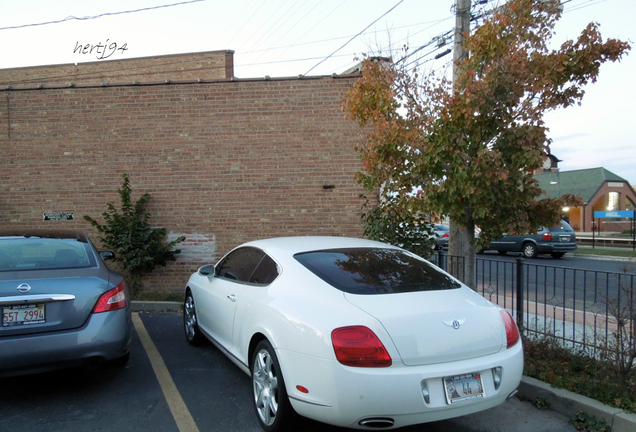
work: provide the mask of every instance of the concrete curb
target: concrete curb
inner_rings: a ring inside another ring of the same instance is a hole
[[[552,387],[551,385],[530,377],[523,376],[518,389],[518,396],[522,399],[533,401],[538,398],[545,399],[549,404],[550,409],[571,419],[578,411],[582,411],[591,416],[595,416],[597,419],[604,418],[609,426],[611,426],[613,432],[632,432],[636,431],[636,414],[627,413],[618,408],[613,408],[591,398],[574,393],[567,390]]]
[[[134,312],[180,312],[183,308],[183,304],[180,302],[156,301],[131,301],[131,310]]]
[[[534,378],[523,376],[518,389],[518,398],[533,401],[538,398],[545,399],[549,404],[550,409],[571,419],[577,412],[582,410],[589,415],[594,416],[598,419],[604,418],[611,427],[613,432],[636,432],[636,414],[627,413],[620,409],[610,407],[596,400],[559,388],[555,388],[548,384]],[[132,312],[181,312],[183,308],[182,302],[143,301],[131,301]]]

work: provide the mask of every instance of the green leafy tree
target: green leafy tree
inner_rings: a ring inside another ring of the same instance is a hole
[[[143,194],[136,202],[132,202],[129,176],[123,173],[123,184],[118,191],[121,201],[121,210],[116,209],[112,203],[107,203],[107,212],[101,213],[105,224],[101,224],[86,214],[83,218],[92,224],[101,235],[100,239],[104,247],[111,249],[115,254],[114,260],[120,264],[130,286],[134,297],[141,291],[141,281],[143,274],[153,271],[158,265],[165,266],[168,261],[176,261],[175,255],[181,253],[174,247],[186,238],[182,236],[165,244],[166,228],[158,228],[152,229],[148,223],[151,214],[145,212],[144,207],[151,196],[147,193]]]
[[[359,173],[358,180],[369,191],[380,189],[395,197],[392,210],[399,213],[412,212],[447,215],[463,235],[450,237],[450,254],[466,257],[465,282],[474,288],[475,226],[482,228],[479,241],[485,243],[506,233],[534,232],[539,226],[557,224],[563,205],[578,203],[577,197],[545,198],[533,175],[551,149],[543,116],[545,112],[579,103],[584,94],[583,86],[596,80],[602,62],[619,60],[630,48],[629,44],[613,39],[603,41],[595,23],[589,24],[576,40],[569,40],[556,50],[548,48],[555,24],[561,14],[556,1],[514,0],[497,10],[471,35],[465,34],[464,48],[468,55],[461,59],[454,82],[431,73],[421,77],[417,69],[406,70],[401,63],[381,62],[369,57],[363,63],[362,76],[345,96],[344,109],[366,132],[366,138],[358,148],[364,163],[364,172]],[[419,194],[412,194],[416,188],[421,188]]]

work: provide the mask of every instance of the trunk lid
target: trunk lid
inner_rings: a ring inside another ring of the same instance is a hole
[[[88,318],[95,303],[101,294],[109,289],[108,279],[98,267],[85,269],[61,270],[4,272],[0,281],[0,308],[3,314],[0,336],[21,335],[34,333],[72,329],[82,326]]]
[[[463,287],[456,289],[383,295],[362,295],[344,294],[348,301],[378,319],[390,336],[406,366],[413,366],[431,364],[470,359],[495,353],[505,347],[505,330],[499,309],[468,288]]]

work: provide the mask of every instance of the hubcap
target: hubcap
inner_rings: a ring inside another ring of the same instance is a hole
[[[191,296],[188,296],[185,303],[184,307],[185,319],[185,327],[186,335],[190,340],[194,337],[196,325],[196,316],[194,308],[194,302]]]
[[[278,409],[278,381],[272,358],[267,350],[260,350],[256,357],[252,376],[254,397],[257,411],[260,418],[265,425],[270,426],[274,423]]]

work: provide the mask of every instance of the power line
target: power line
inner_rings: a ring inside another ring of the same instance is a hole
[[[349,38],[349,41],[329,56],[325,58],[319,57],[296,58],[262,62],[258,63],[254,61],[245,64],[235,63],[234,66],[238,68],[246,68],[252,66],[261,66],[277,64],[290,64],[294,63],[314,61],[322,58],[322,61],[317,64],[306,73],[308,73],[329,58],[355,56],[355,52],[336,56],[335,53],[341,49],[354,39],[362,34],[367,30],[375,23],[390,12],[402,2],[399,2],[390,10],[384,14],[361,32],[353,36],[348,36],[298,44],[299,43],[278,47],[273,47],[263,50],[256,50],[251,52],[266,52],[315,43],[327,42],[331,40],[335,40]],[[441,47],[439,46],[430,50],[424,50],[431,46],[441,38],[447,38],[446,42],[449,43],[452,38],[446,32],[438,36],[423,44],[400,59],[396,62],[408,62],[407,67],[420,62],[427,63],[436,60],[440,53]],[[588,6],[597,5],[608,0],[565,0],[561,3],[571,6],[564,11],[567,12]],[[122,68],[117,71],[112,71],[119,74],[113,76],[124,77],[129,76],[134,74],[134,68]],[[195,0],[150,8],[140,9],[137,11],[167,7],[190,3],[204,0]],[[177,64],[186,65],[192,61],[186,60],[178,60],[164,63],[163,65]],[[80,75],[56,76],[51,76],[47,79],[63,79],[67,77],[77,79],[81,74]],[[432,23],[436,25],[446,20],[447,18],[439,20],[427,21],[413,25],[419,25]],[[42,77],[19,81],[21,83],[40,81],[48,77]],[[161,72],[151,72],[150,75],[163,73]],[[187,71],[195,70],[188,68]],[[411,26],[402,26],[402,28]]]
[[[318,66],[331,57],[337,52],[343,48],[356,38],[366,31],[370,27],[382,18],[391,12],[405,0],[401,0],[389,10],[370,24],[364,29],[353,37],[343,45],[331,54],[318,63],[307,71],[304,75],[306,75]]]
[[[132,10],[116,12],[111,12],[103,13],[98,15],[81,17],[69,16],[63,19],[59,20],[44,22],[5,27],[0,27],[0,30],[18,29],[23,28],[39,26],[62,23],[67,21],[78,20],[82,21],[96,19],[108,16],[113,16],[140,12],[183,5],[193,3],[205,1],[206,0],[190,0],[177,3],[156,6]]]

